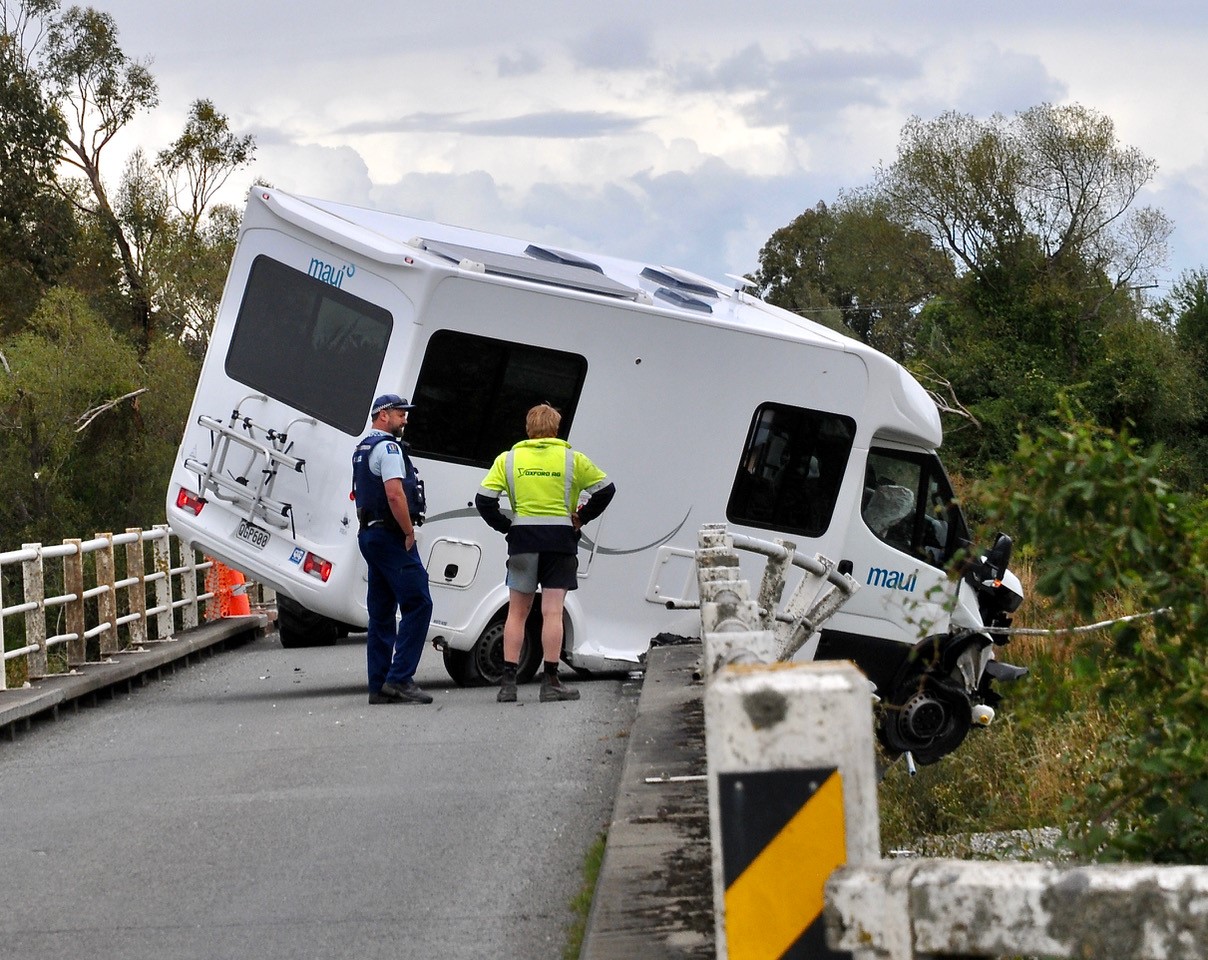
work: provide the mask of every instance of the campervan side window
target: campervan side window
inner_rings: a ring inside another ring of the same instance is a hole
[[[879,540],[918,559],[942,567],[957,550],[969,544],[967,527],[941,463],[934,454],[874,447],[870,451],[865,472],[865,486],[862,502],[862,515],[865,523]]]
[[[562,413],[561,436],[567,439],[587,369],[587,360],[581,355],[449,330],[439,330],[429,340],[415,389],[416,414],[407,427],[407,437],[414,455],[488,468],[499,453],[525,438],[524,419],[529,407],[547,401]]]
[[[363,432],[394,321],[388,310],[262,255],[254,259],[225,361],[227,375],[351,435]]]
[[[739,464],[727,509],[729,522],[811,537],[822,536],[828,528],[851,451],[855,430],[855,421],[846,416],[770,403],[756,409]]]

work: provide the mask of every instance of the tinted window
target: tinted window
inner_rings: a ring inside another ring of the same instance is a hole
[[[950,484],[937,457],[931,454],[873,447],[870,451],[865,474],[865,487],[862,503],[862,515],[867,526],[881,540],[893,547],[936,566],[943,566],[956,550],[968,545],[968,533],[964,518],[955,501]]]
[[[363,432],[394,321],[387,310],[261,255],[253,263],[224,366],[229,376],[349,434]]]
[[[416,410],[406,429],[413,454],[488,468],[497,455],[525,437],[524,418],[530,407],[546,401],[562,413],[561,435],[567,438],[588,365],[580,355],[446,330],[436,332],[429,341],[415,390]]]
[[[730,522],[812,537],[821,536],[828,528],[852,446],[856,423],[849,417],[775,404],[765,404],[756,411],[744,448],[727,509]]]

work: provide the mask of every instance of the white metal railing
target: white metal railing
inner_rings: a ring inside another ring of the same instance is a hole
[[[0,671],[0,689],[7,688],[9,664],[24,659],[26,679],[36,679],[110,656],[124,648],[173,639],[173,633],[197,627],[204,606],[217,597],[214,590],[206,589],[204,577],[215,564],[178,540],[166,524],[147,529],[131,528],[120,534],[98,533],[91,539],[66,539],[60,544],[25,543],[19,550],[0,552],[0,641],[5,669]],[[21,600],[7,604],[5,593],[20,588]],[[63,592],[47,592],[47,581],[60,580]],[[65,656],[50,656],[56,648],[64,648]],[[20,567],[19,583],[14,572]]]

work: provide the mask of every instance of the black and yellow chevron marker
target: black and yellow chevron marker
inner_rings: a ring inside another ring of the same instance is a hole
[[[725,886],[725,938],[729,960],[814,960],[818,958],[851,957],[849,953],[830,950],[826,945],[823,912],[825,883],[832,871],[847,861],[842,776],[836,768],[719,773],[717,777],[723,878]]]

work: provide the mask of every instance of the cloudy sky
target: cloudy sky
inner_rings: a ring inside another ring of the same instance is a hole
[[[952,110],[978,115],[1010,114],[1044,102],[1077,102],[1112,117],[1121,143],[1137,147],[1157,161],[1160,170],[1143,202],[1160,207],[1176,222],[1169,265],[1157,279],[1163,292],[1180,271],[1208,265],[1208,57],[1208,7],[1199,0],[1135,3],[944,0],[680,0],[449,2],[390,0],[184,0],[95,0],[91,5],[114,16],[126,54],[149,61],[160,86],[161,106],[113,148],[159,150],[178,134],[190,101],[209,97],[239,133],[254,133],[259,147],[254,168],[231,181],[239,200],[255,175],[289,191],[370,206],[587,251],[629,256],[683,267],[714,278],[754,270],[763,241],[806,208],[870,181],[878,164],[892,162],[904,121]]]

